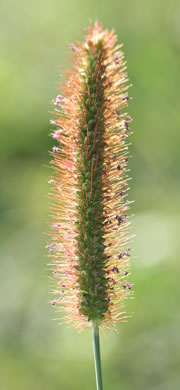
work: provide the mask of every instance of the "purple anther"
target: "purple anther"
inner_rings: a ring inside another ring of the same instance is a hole
[[[115,53],[113,57],[114,59],[115,64],[119,64],[119,58],[117,54]]]
[[[128,129],[129,131],[128,121],[127,123],[125,120],[124,125],[127,131]]]
[[[124,95],[126,96],[123,96],[122,100],[124,101],[127,100],[128,102],[129,98],[128,95]]]
[[[56,230],[58,231],[61,225],[60,223],[56,223],[55,226]]]
[[[121,167],[118,163],[117,170],[120,171],[121,169]]]
[[[52,300],[54,301],[51,301],[51,305],[54,306],[56,306],[57,301],[56,300]]]
[[[74,51],[76,50],[76,48],[74,44],[72,43],[70,43],[69,46],[70,49]]]
[[[59,149],[58,147],[54,146],[52,149],[54,153],[58,153]]]
[[[125,117],[126,121],[132,122],[130,121],[134,120],[129,116],[127,116]]]
[[[116,218],[118,222],[118,225],[119,227],[122,221],[122,217],[118,216],[116,216]]]
[[[126,272],[125,270],[124,275],[127,276],[129,272],[127,270]]]
[[[118,256],[119,260],[120,259],[126,254],[123,252],[121,252]]]
[[[116,110],[116,114],[119,116],[121,114],[120,110]]]
[[[56,98],[56,100],[63,100],[64,98],[64,96],[63,96],[59,94],[58,94]]]
[[[112,272],[116,273],[116,274],[120,273],[119,269],[115,266],[112,268]]]
[[[128,289],[132,289],[132,284],[131,286],[128,282],[127,285]]]
[[[56,100],[54,103],[54,105],[58,106],[59,107],[63,108],[63,106]]]
[[[60,130],[56,130],[52,135],[52,138],[57,140],[58,138],[59,140],[60,133],[61,131]]]
[[[45,246],[45,249],[51,248],[50,247],[49,243],[48,245]]]
[[[124,161],[127,162],[128,162],[128,158],[125,158]]]
[[[125,290],[127,286],[126,287],[126,283],[125,285],[122,281],[121,284],[121,285]]]

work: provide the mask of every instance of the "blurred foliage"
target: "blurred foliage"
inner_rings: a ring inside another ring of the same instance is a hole
[[[86,387],[87,390],[95,389],[95,380],[90,331],[79,333],[73,329],[58,325],[54,319],[54,311],[47,303],[49,299],[47,263],[44,248],[46,241],[46,222],[48,218],[47,179],[50,170],[46,169],[49,158],[48,151],[54,145],[49,137],[50,101],[56,96],[59,77],[58,66],[67,66],[68,43],[82,37],[82,31],[88,24],[90,19],[99,18],[105,27],[116,29],[120,42],[124,43],[130,81],[134,84],[129,93],[133,96],[128,112],[134,117],[131,152],[133,156],[129,165],[132,177],[129,199],[136,199],[131,211],[135,214],[132,225],[132,234],[137,233],[133,245],[136,258],[132,262],[131,280],[135,282],[135,299],[128,301],[128,310],[135,313],[127,322],[118,326],[119,333],[102,334],[101,338],[105,389],[172,390],[180,389],[180,379],[178,361],[180,352],[179,341],[180,316],[178,309],[179,283],[176,276],[180,270],[179,255],[180,212],[179,207],[179,161],[180,127],[179,101],[180,79],[179,75],[180,55],[180,5],[178,0],[125,1],[111,0],[85,2],[81,0],[51,1],[18,1],[2,0],[0,7],[1,52],[0,65],[0,86],[1,94],[0,117],[0,161],[1,165],[0,220],[1,239],[0,306],[1,317],[0,326],[1,349],[0,356],[0,390],[36,390],[77,389]]]

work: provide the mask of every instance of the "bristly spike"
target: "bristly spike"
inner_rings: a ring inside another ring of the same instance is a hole
[[[127,233],[129,222],[127,212],[130,202],[125,199],[128,188],[127,164],[128,160],[128,146],[125,139],[130,135],[130,123],[133,119],[125,112],[128,104],[126,64],[123,53],[120,49],[122,45],[116,45],[117,37],[114,31],[103,30],[98,20],[93,27],[91,23],[82,43],[70,44],[73,68],[65,71],[65,82],[61,85],[60,92],[53,103],[55,107],[54,112],[55,117],[51,121],[53,128],[52,137],[59,145],[53,147],[51,154],[54,158],[51,162],[54,174],[49,181],[52,187],[51,194],[51,224],[50,241],[48,245],[49,255],[52,259],[51,269],[53,273],[53,291],[55,298],[50,302],[58,311],[62,310],[66,312],[65,319],[80,328],[88,327],[91,323],[106,327],[126,317],[124,306],[126,298],[131,292],[132,285],[127,280],[130,252]]]

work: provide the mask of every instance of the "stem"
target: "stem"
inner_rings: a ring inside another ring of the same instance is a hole
[[[103,390],[102,378],[101,363],[100,348],[99,333],[99,329],[97,324],[96,323],[92,323],[92,331],[93,341],[94,357],[96,376],[96,380],[97,390]]]

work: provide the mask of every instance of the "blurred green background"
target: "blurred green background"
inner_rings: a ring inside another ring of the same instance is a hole
[[[83,30],[92,18],[93,22],[98,17],[106,28],[115,28],[124,47],[130,81],[134,86],[128,91],[133,97],[129,106],[129,113],[134,119],[132,126],[134,133],[131,140],[130,152],[133,157],[129,163],[132,179],[129,200],[136,200],[131,210],[135,215],[130,233],[137,233],[133,243],[135,257],[132,261],[131,281],[135,283],[135,298],[128,301],[128,310],[135,313],[127,322],[118,326],[119,333],[102,333],[101,339],[105,390],[145,390],[176,390],[180,388],[180,352],[179,333],[180,323],[179,302],[180,284],[178,275],[180,271],[179,255],[180,249],[179,167],[180,131],[179,97],[180,83],[180,4],[178,0],[124,1],[116,0],[82,1],[2,0],[0,7],[0,34],[1,38],[0,79],[1,102],[0,107],[0,156],[1,178],[0,206],[1,210],[0,225],[1,232],[0,311],[0,390],[44,390],[95,389],[94,367],[90,331],[79,333],[74,329],[59,325],[54,319],[54,310],[49,304],[47,259],[44,247],[48,238],[42,232],[47,232],[48,206],[48,152],[54,144],[49,136],[50,103],[57,94],[57,83],[59,79],[58,66],[67,66],[68,43],[81,38]]]

